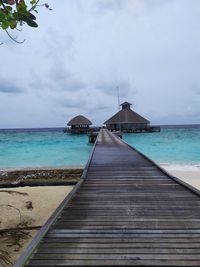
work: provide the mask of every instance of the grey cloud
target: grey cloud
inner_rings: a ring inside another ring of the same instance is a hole
[[[139,0],[140,2],[144,4],[150,9],[157,7],[163,6],[169,4],[173,3],[171,4],[173,4],[174,0]]]
[[[59,92],[60,91],[79,91],[86,86],[84,84],[81,80],[82,79],[77,79],[71,71],[70,72],[67,66],[66,67],[66,62],[64,57],[60,52],[59,55],[53,55],[55,56],[51,58],[51,63],[49,70],[47,74],[49,87],[50,88]]]
[[[96,4],[95,2],[95,6],[98,11],[102,11],[104,12],[112,10],[112,11],[115,10],[121,9],[126,4],[126,0],[100,0],[99,2],[98,0]]]
[[[66,53],[71,57],[73,57],[75,43],[75,39],[73,35],[71,34],[66,33],[62,32],[62,33],[57,31],[57,29],[54,29],[52,28],[48,30],[44,38],[45,50],[46,56],[52,57],[53,55],[53,59],[56,58],[60,58]],[[52,43],[52,36],[56,36],[56,37]]]
[[[173,112],[170,114],[163,115],[161,116],[158,114],[154,114],[154,123],[163,124],[174,124],[172,123],[176,122],[176,124],[185,124],[185,123],[187,120],[189,124],[194,124],[198,122],[199,122],[200,116],[200,112],[197,108],[199,107],[195,107],[194,110],[191,106],[190,108],[180,112]]]
[[[79,107],[84,105],[85,103],[85,101],[84,100],[76,99],[78,100],[67,99],[63,101],[61,100],[56,102],[62,107],[69,108],[79,108]]]
[[[24,89],[20,87],[14,83],[4,80],[0,81],[0,93],[16,94],[19,94],[24,92]]]
[[[75,40],[73,35],[64,32],[60,32],[52,28],[50,28],[45,35],[44,39],[45,53],[41,54],[41,56],[46,64],[48,63],[48,67],[39,72],[33,68],[32,71],[31,79],[29,82],[30,87],[36,91],[40,96],[44,93],[41,91],[48,91],[55,92],[59,93],[63,91],[78,91],[85,86],[84,85],[83,82],[75,77],[68,68],[69,66],[69,61],[73,61]],[[52,36],[56,36],[56,37],[52,43]],[[38,89],[40,89],[40,93]]]
[[[95,86],[106,94],[112,96],[117,96],[118,94],[118,90],[119,88],[119,93],[120,97],[128,97],[128,96],[132,90],[132,93],[136,93],[137,92],[135,88],[132,88],[130,83],[129,82],[121,81],[119,82],[104,82],[100,84],[98,84]]]
[[[85,98],[81,98],[78,96],[73,97],[69,95],[67,96],[68,95],[63,95],[63,97],[61,98],[54,99],[54,102],[56,105],[57,106],[65,108],[76,108],[83,107],[87,102]]]
[[[51,73],[51,83],[53,82],[56,87],[57,90],[78,91],[86,86],[84,84],[82,81],[81,81],[74,78],[72,74],[71,74],[65,69],[64,65],[58,65],[54,67],[53,66]]]
[[[193,87],[191,88],[193,92],[197,95],[200,95],[200,86],[196,85],[193,85],[195,86],[191,86]]]
[[[187,107],[187,108],[183,113],[183,118],[184,116],[189,117],[193,117],[197,118],[199,117],[200,119],[200,110],[199,110],[197,105],[193,104],[195,105],[191,106]]]
[[[79,79],[75,78],[66,68],[62,61],[55,61],[52,65],[50,69],[51,70],[47,70],[46,74],[41,76],[40,74],[33,72],[32,76],[32,80],[30,81],[29,82],[30,87],[35,90],[35,92],[40,94],[41,96],[45,91],[45,93],[48,91],[55,92],[58,94],[60,94],[64,92],[77,92],[84,88],[85,88],[85,84]]]

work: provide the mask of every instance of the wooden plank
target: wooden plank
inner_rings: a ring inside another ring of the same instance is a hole
[[[83,248],[99,249],[99,248],[103,249],[120,248],[124,249],[127,248],[136,248],[136,249],[140,248],[144,249],[155,248],[177,248],[175,249],[184,248],[192,249],[193,248],[200,249],[200,243],[196,243],[192,242],[192,243],[187,242],[187,243],[182,242],[182,244],[180,241],[176,240],[173,242],[166,242],[170,240],[162,240],[159,242],[158,238],[157,240],[156,238],[155,242],[133,242],[132,240],[129,242],[111,242],[108,240],[105,241],[100,243],[97,241],[96,243],[92,242],[87,242],[87,240],[84,240],[84,242],[76,244],[78,243],[74,241],[68,242],[59,242],[60,240],[56,242],[42,242],[40,246],[42,248],[58,248],[56,249],[63,248],[74,248],[78,249]]]
[[[154,229],[150,230],[146,229],[142,230],[134,229],[130,230],[121,228],[123,229],[117,230],[118,229],[104,230],[105,229],[97,230],[85,230],[77,229],[73,230],[63,229],[52,229],[48,232],[51,234],[73,234],[73,233],[82,235],[83,234],[99,234],[101,235],[102,233],[106,235],[114,234],[115,235],[120,235],[139,234],[147,234],[145,235],[152,234],[175,234],[183,234],[187,235],[188,234],[192,234],[196,233],[200,234],[200,229],[196,230],[192,230],[188,229],[187,231],[185,230],[179,229],[181,230],[162,230]]]
[[[63,233],[57,234],[59,233],[50,234],[50,233],[46,236],[48,237],[67,238],[107,238],[178,238],[189,238],[187,239],[194,238],[200,238],[200,235],[198,234],[176,234],[176,235],[172,233],[164,234],[144,234],[140,234],[134,233],[136,234],[130,234],[126,236],[122,234],[105,234],[101,233],[97,234],[82,234],[80,235],[79,233],[75,234],[67,234]],[[184,232],[184,229],[183,230]]]
[[[183,259],[177,260],[173,260],[169,259],[165,260],[153,260],[155,259],[147,260],[141,259],[138,257],[134,258],[136,259],[128,259],[124,258],[123,260],[114,259],[110,260],[91,260],[87,259],[83,262],[82,260],[31,260],[29,266],[29,267],[38,266],[36,267],[55,266],[74,266],[72,267],[79,266],[113,266],[111,267],[120,266],[126,266],[124,265],[131,266],[153,266],[151,267],[158,266],[200,266],[200,261],[198,260],[181,260]]]
[[[92,238],[91,236],[89,237],[80,237],[80,236],[69,238],[71,237],[55,237],[45,236],[41,243],[42,245],[42,242],[47,243],[56,243],[54,242],[61,243],[72,243],[76,242],[77,246],[81,243],[91,244],[108,244],[127,243],[135,245],[136,243],[137,247],[140,244],[150,243],[154,243],[158,244],[163,243],[165,244],[172,243],[178,244],[183,243],[188,244],[189,247],[190,245],[191,244],[196,243],[200,244],[199,237],[190,237],[186,236],[182,237],[178,236],[170,236],[172,237],[166,236],[160,236],[130,237],[115,237],[117,236],[111,237],[98,237]]]
[[[135,254],[130,254],[124,253],[120,254],[99,254],[101,253],[95,254],[73,254],[75,253],[68,254],[62,253],[64,254],[44,254],[36,253],[35,256],[34,260],[42,259],[46,260],[50,259],[54,260],[55,259],[59,260],[63,259],[68,260],[87,260],[91,259],[96,260],[122,260],[126,258],[129,259],[133,259],[137,257],[142,259],[151,260],[156,260],[154,259],[160,260],[164,260],[162,259],[169,260],[167,259],[174,260],[199,260],[200,262],[200,255],[199,253],[195,254],[196,253],[182,254],[177,252],[176,254],[172,253],[171,252],[171,251],[162,254],[158,252],[157,254],[155,250],[155,253],[145,254],[139,254],[141,253]]]
[[[109,258],[112,254],[112,258],[115,254],[116,257],[126,255],[145,255],[154,256],[154,259],[163,255],[173,255],[175,258],[188,255],[187,259],[191,255],[196,258],[200,260],[200,248],[157,248],[159,247],[153,248],[116,248],[78,248],[55,248],[49,247],[47,248],[40,248],[40,250],[34,258],[35,259],[70,259],[69,255],[74,259],[78,259],[79,257],[83,257],[86,259],[90,259],[106,257]]]

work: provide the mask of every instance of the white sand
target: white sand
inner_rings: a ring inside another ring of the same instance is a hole
[[[15,227],[20,223],[23,224],[28,224],[28,226],[37,225],[43,225],[53,211],[70,191],[74,187],[70,186],[45,186],[41,187],[21,187],[10,189],[0,189],[0,201],[1,205],[5,204],[6,206],[1,206],[0,219],[0,229]],[[27,209],[28,202],[32,201],[33,209]],[[7,191],[12,191],[14,194],[8,194]],[[26,193],[29,195],[22,195],[18,193]],[[18,209],[19,209],[21,213],[21,217],[20,215]],[[13,222],[13,217],[15,219]],[[6,205],[10,205],[9,207]]]
[[[168,172],[174,176],[191,185],[196,188],[200,190],[200,167],[198,166],[187,166],[171,165],[165,166],[167,165],[162,165],[163,168]]]
[[[56,208],[68,194],[72,190],[73,186],[45,186],[41,187],[25,187],[10,189],[0,189],[0,229],[21,227],[32,226],[42,226]],[[13,266],[13,264],[19,256],[25,249],[28,244],[32,239],[32,238],[38,231],[25,231],[26,233],[30,232],[31,236],[21,234],[23,235],[17,243],[14,236],[6,235],[0,235],[0,266]],[[2,255],[7,257],[7,263],[1,259]],[[32,203],[33,208],[29,209],[27,207]],[[21,193],[27,193],[27,195],[19,194]],[[7,193],[9,192],[14,192],[11,194]]]

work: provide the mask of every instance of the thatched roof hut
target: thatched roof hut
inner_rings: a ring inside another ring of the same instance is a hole
[[[130,107],[132,104],[128,102],[121,103],[122,109],[106,121],[103,123],[106,124],[107,128],[111,130],[115,130],[132,131],[142,129],[146,129],[150,121],[146,119],[131,109]]]
[[[67,125],[69,126],[80,125],[92,125],[92,122],[88,119],[85,117],[81,115],[79,115],[75,117],[70,120]]]
[[[75,133],[87,133],[90,129],[90,125],[92,125],[92,122],[88,119],[85,117],[81,115],[79,115],[75,117],[70,120],[67,125],[70,126],[71,126],[70,132]]]

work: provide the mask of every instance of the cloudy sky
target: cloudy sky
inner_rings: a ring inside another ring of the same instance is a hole
[[[24,43],[19,45],[11,41],[4,33],[0,33],[0,41],[4,43],[0,48],[0,128],[43,127],[65,126],[67,122],[73,117],[80,114],[87,116],[96,125],[101,124],[117,111],[117,85],[120,92],[120,101],[130,101],[134,110],[150,120],[152,124],[169,124],[200,123],[200,0],[70,0],[66,1],[48,0],[53,12],[40,7],[38,18],[39,28],[34,30],[25,26],[22,33],[12,33],[18,36],[18,40],[27,39]]]

